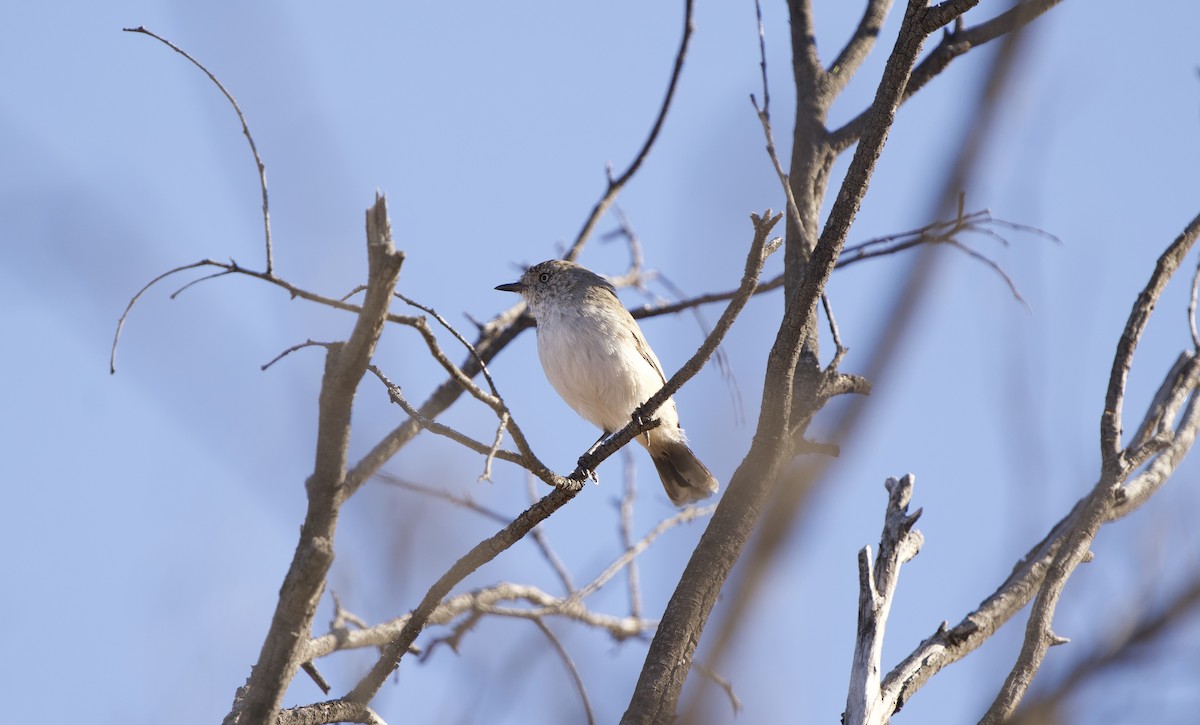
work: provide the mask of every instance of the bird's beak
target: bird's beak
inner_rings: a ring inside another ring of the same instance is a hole
[[[496,290],[501,291],[520,293],[526,289],[526,285],[519,282],[512,282],[499,285],[495,287]]]

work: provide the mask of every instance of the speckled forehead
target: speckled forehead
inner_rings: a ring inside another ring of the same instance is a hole
[[[569,263],[559,260],[548,260],[529,267],[524,276],[532,281],[540,274],[546,272],[554,273],[574,266]]]

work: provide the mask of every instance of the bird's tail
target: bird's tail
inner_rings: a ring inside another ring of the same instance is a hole
[[[716,493],[719,487],[718,481],[683,441],[654,441],[657,443],[650,452],[654,463],[666,492],[675,505],[681,506],[704,499]]]

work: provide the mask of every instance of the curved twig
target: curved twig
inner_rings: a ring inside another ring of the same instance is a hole
[[[115,356],[121,334],[126,320],[133,307],[143,294],[160,281],[179,272],[202,267],[215,267],[223,271],[200,278],[183,286],[172,294],[172,298],[194,284],[230,274],[241,274],[268,282],[285,290],[294,298],[299,298],[357,314],[361,312],[361,307],[344,301],[323,296],[296,286],[274,275],[241,267],[237,262],[232,260],[228,263],[207,259],[203,259],[193,263],[177,267],[160,274],[147,283],[131,298],[118,321],[110,354],[110,373],[115,373]],[[388,312],[385,319],[389,322],[416,327],[422,322],[418,317],[399,315]]]
[[[694,31],[693,12],[694,0],[685,0],[684,29],[676,56],[672,73],[664,99],[647,139],[633,160],[624,172],[614,179],[610,173],[606,191],[595,205],[573,243],[564,255],[564,259],[574,261],[601,218],[611,205],[621,190],[639,169],[648,155],[662,128],[676,91],[691,38]]]
[[[212,82],[216,85],[232,106],[241,124],[243,133],[247,139],[258,171],[261,193],[266,255],[266,274],[273,277],[273,258],[272,239],[270,225],[269,206],[265,166],[260,156],[244,115],[235,99],[215,75],[196,59],[175,44],[142,26],[134,28],[124,28],[123,32],[140,33],[156,39],[184,57],[205,73]]]
[[[580,696],[585,712],[588,725],[595,725],[596,721],[595,714],[589,698],[582,678],[572,659],[561,642],[540,617],[532,620],[549,641],[566,668]]]

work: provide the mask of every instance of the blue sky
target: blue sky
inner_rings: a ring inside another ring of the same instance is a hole
[[[301,287],[339,297],[364,279],[362,215],[377,188],[388,194],[396,243],[408,253],[399,288],[465,328],[512,302],[492,288],[573,238],[603,188],[605,163],[622,169],[642,142],[665,88],[681,25],[681,3],[515,4],[186,4],[114,2],[13,4],[2,12],[8,32],[0,51],[0,277],[7,415],[0,416],[0,473],[9,495],[0,615],[10,628],[0,682],[15,721],[74,722],[80,705],[98,722],[212,722],[223,714],[257,654],[304,510],[303,483],[311,465],[321,354],[303,350],[263,373],[258,367],[295,342],[345,337],[353,320],[245,278],[214,279],[168,300],[185,278],[152,290],[131,313],[111,377],[107,361],[115,323],[131,294],[162,270],[208,257],[263,266],[258,181],[236,119],[213,85],[178,55],[121,27],[147,25],[202,59],[240,101],[268,170],[277,272]],[[1057,234],[1063,245],[1015,232],[1008,247],[977,241],[1015,279],[1029,310],[986,267],[950,252],[903,349],[869,401],[870,415],[792,537],[729,658],[718,665],[746,704],[739,722],[835,721],[843,706],[855,618],[857,549],[878,540],[886,476],[915,473],[926,548],[904,571],[884,659],[887,668],[945,619],[955,621],[992,591],[1017,558],[1091,485],[1098,471],[1098,421],[1116,337],[1158,254],[1200,209],[1200,57],[1194,43],[1200,5],[1171,0],[1131,13],[1125,3],[1074,1],[1052,10],[1030,33],[1015,83],[968,194],[968,206]],[[750,237],[749,212],[784,207],[747,95],[760,90],[753,3],[697,3],[696,32],[677,100],[656,148],[620,199],[653,267],[689,293],[733,287]],[[485,622],[460,651],[406,664],[378,701],[381,714],[411,722],[565,722],[580,716],[567,676],[528,622]],[[462,512],[372,483],[344,508],[331,585],[357,614],[375,622],[409,610],[439,573],[494,526]],[[1084,647],[1108,623],[1161,596],[1200,562],[1186,519],[1197,503],[1195,463],[1187,463],[1157,501],[1100,536],[1096,560],[1068,586],[1058,629]],[[964,57],[902,109],[850,242],[923,225],[990,49]],[[750,444],[764,361],[782,304],[776,293],[753,300],[725,344],[751,423],[738,425],[726,382],[711,366],[676,398],[696,450],[725,482]],[[595,433],[553,396],[527,332],[491,366],[501,390],[544,461],[566,472]],[[896,721],[956,724],[982,714],[1014,656],[1021,631],[1014,627],[922,690]],[[521,471],[499,464],[493,484],[477,483],[479,457],[423,435],[386,468],[515,513],[527,499]],[[621,471],[616,461],[547,530],[579,580],[589,578],[620,552],[614,511]],[[837,273],[829,290],[849,352],[842,369],[864,365],[904,260],[860,264]],[[553,622],[582,671],[603,722],[623,712],[645,648]],[[1136,360],[1128,416],[1136,416],[1179,351],[1188,347],[1186,275],[1169,287]],[[416,400],[442,380],[415,333],[389,327],[376,360]],[[703,525],[693,524],[666,535],[642,562],[648,611],[660,610]],[[784,4],[765,6],[775,130],[785,148],[792,97]],[[361,455],[401,415],[370,380],[360,389],[352,456]],[[673,316],[643,325],[666,369],[680,366],[702,339],[692,319]],[[466,582],[469,587],[505,580],[555,585],[544,564],[529,546],[515,548]],[[1176,722],[1196,696],[1153,667],[1109,684],[1108,692],[1154,677],[1157,722]],[[893,10],[881,45],[831,114],[838,124],[868,103],[899,18]],[[817,3],[818,47],[827,62],[856,21],[849,3]],[[634,451],[642,487],[635,529],[643,532],[672,511],[643,453]],[[624,269],[625,248],[593,239],[580,261],[603,273]],[[445,420],[489,439],[489,412],[464,399]],[[352,652],[322,666],[342,692],[371,656]],[[1111,710],[1102,691],[1084,715],[1131,723],[1146,710]],[[1196,671],[1195,627],[1170,663]],[[592,605],[624,614],[624,591],[612,585]],[[727,706],[713,689],[690,688],[721,722]],[[289,704],[319,699],[307,680],[296,680]],[[1073,652],[1057,648],[1046,668],[1062,667]]]

